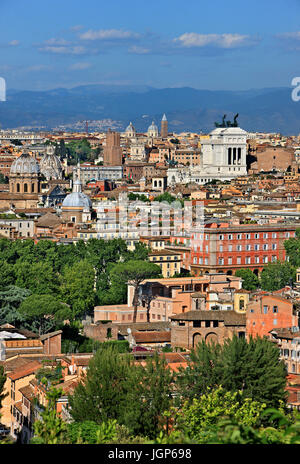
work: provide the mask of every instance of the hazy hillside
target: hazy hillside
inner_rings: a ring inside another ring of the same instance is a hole
[[[45,126],[50,129],[60,124],[71,124],[81,120],[98,120],[110,118],[121,122],[124,129],[131,120],[138,131],[145,131],[153,119],[159,124],[163,113],[166,113],[171,131],[183,131],[188,130],[205,132],[213,129],[215,121],[221,121],[223,114],[227,114],[227,119],[233,118],[234,113],[240,113],[239,120],[240,126],[249,131],[276,131],[286,134],[298,134],[300,130],[300,102],[293,102],[291,98],[291,88],[256,89],[245,91],[217,91],[199,90],[191,88],[176,88],[156,89],[144,86],[118,86],[88,85],[69,89],[60,88],[49,91],[23,91],[9,90],[6,102],[0,102],[0,122],[2,128],[10,128],[24,126]]]

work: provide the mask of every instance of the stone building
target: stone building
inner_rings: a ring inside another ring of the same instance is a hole
[[[39,202],[40,202],[39,197],[41,190],[41,176],[39,163],[27,153],[23,153],[11,164],[9,179],[9,192],[0,192],[0,200],[2,208],[13,208],[13,207],[22,209],[27,208],[36,208]]]
[[[239,314],[234,311],[217,311],[198,310],[172,316],[171,319],[172,324],[171,329],[171,343],[172,347],[181,347],[187,349],[195,348],[199,342],[204,341],[207,343],[212,342],[222,344],[226,338],[232,338],[235,333],[240,338],[245,338],[246,326],[246,318],[245,314]]]

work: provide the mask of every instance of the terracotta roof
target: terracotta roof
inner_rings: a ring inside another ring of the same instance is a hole
[[[42,364],[38,361],[35,361],[28,363],[28,365],[15,370],[11,373],[7,374],[7,375],[10,379],[14,381],[34,373],[40,368],[42,367]]]
[[[18,401],[20,402],[16,402],[14,405],[14,406],[18,411],[22,413],[22,401]]]
[[[49,338],[53,337],[57,335],[62,334],[62,330],[59,330],[57,331],[45,334],[41,336],[40,335],[40,340],[42,341]]]
[[[183,354],[176,352],[171,352],[169,353],[160,353],[160,355],[159,356],[165,359],[167,363],[179,363],[186,362],[186,358]]]
[[[150,332],[133,332],[132,335],[137,343],[153,343],[166,342],[170,342],[171,340],[171,332],[169,331],[161,331],[155,332],[157,331],[152,331]]]
[[[35,398],[34,392],[31,386],[29,385],[28,385],[24,387],[19,389],[20,393],[24,396],[30,401],[34,399],[32,398]]]
[[[118,329],[120,334],[128,335],[127,329],[129,328],[133,331],[137,332],[138,331],[157,331],[161,330],[165,331],[167,329],[171,327],[171,323],[166,321],[162,321],[160,322],[156,322],[128,324],[118,324]]]

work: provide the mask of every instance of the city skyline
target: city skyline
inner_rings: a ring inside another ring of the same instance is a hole
[[[181,0],[165,0],[162,4],[155,0],[150,4],[134,0],[129,4],[118,0],[104,4],[91,0],[85,5],[76,1],[41,3],[31,0],[25,4],[19,1],[11,2],[1,1],[0,76],[6,80],[8,89],[40,90],[91,84],[144,85],[160,88],[167,87],[192,87],[200,89],[244,90],[254,88],[290,86],[293,78],[298,75],[297,60],[300,47],[300,29],[298,23],[300,4],[297,0],[275,1],[270,9],[270,3],[254,1],[247,8],[240,2],[232,1],[228,4],[217,0],[213,3],[205,4],[192,0],[183,5]]]

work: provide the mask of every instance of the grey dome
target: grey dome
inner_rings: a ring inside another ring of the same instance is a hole
[[[92,206],[92,202],[88,196],[81,192],[73,192],[68,195],[67,195],[63,201],[62,206],[63,207],[70,207],[89,208]]]
[[[155,124],[153,120],[152,123],[148,128],[148,131],[154,131],[158,132],[158,128]]]
[[[58,179],[62,178],[62,166],[60,161],[58,157],[53,153],[46,153],[42,158],[40,162],[40,168],[41,172],[48,180],[51,178]]]
[[[135,132],[135,129],[131,121],[130,123],[127,127],[125,131],[126,132]]]
[[[35,174],[39,174],[40,172],[40,167],[37,161],[31,156],[27,153],[24,153],[14,161],[11,166],[10,173],[11,174],[21,174],[19,175],[25,174],[30,175]]]

